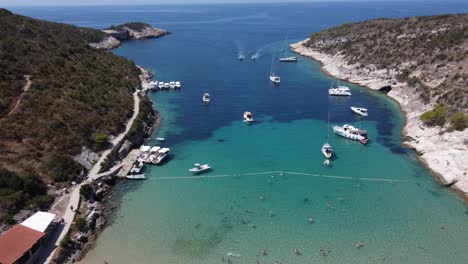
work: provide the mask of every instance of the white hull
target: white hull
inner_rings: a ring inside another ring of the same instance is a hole
[[[346,138],[359,141],[364,144],[366,144],[368,139],[365,131],[362,131],[352,126],[348,125],[343,125],[345,126],[333,126],[333,132],[336,134]]]
[[[322,150],[323,155],[327,158],[331,158],[331,157],[333,153],[332,147],[327,143],[325,143],[322,147],[321,152]]]
[[[292,57],[288,57],[280,58],[279,61],[282,62],[297,62],[297,58],[293,56]]]
[[[366,108],[354,107],[350,107],[351,110],[355,113],[359,115],[367,117],[368,116],[368,112]]]
[[[270,75],[269,79],[270,77],[270,80],[274,83],[278,83],[276,84],[280,83],[280,77],[272,75]]]
[[[206,171],[211,170],[211,166],[209,164],[206,164],[202,165],[195,167],[191,169],[189,169],[189,171],[195,174],[196,174]]]
[[[350,96],[352,95],[348,87],[344,86],[338,86],[338,88],[331,88],[328,90],[329,94],[329,95],[338,96]]]
[[[138,174],[134,175],[129,175],[125,176],[126,179],[135,180],[142,180],[146,179],[145,174]]]

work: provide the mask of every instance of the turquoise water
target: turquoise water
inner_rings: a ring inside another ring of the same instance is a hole
[[[184,86],[180,91],[152,92],[149,96],[163,116],[161,125],[149,142],[156,145],[155,137],[164,136],[173,154],[166,165],[148,168],[146,172],[149,179],[143,182],[123,182],[116,187],[114,195],[119,204],[111,219],[111,223],[98,239],[95,249],[89,253],[83,263],[101,263],[106,259],[111,263],[221,263],[221,257],[229,252],[242,255],[233,259],[233,263],[270,263],[277,261],[284,263],[468,263],[468,208],[455,194],[443,187],[416,161],[412,152],[401,147],[401,130],[404,120],[396,104],[381,94],[350,84],[353,94],[352,98],[329,98],[326,92],[332,80],[321,72],[318,63],[301,56],[297,64],[276,64],[275,69],[282,79],[280,86],[272,86],[268,79],[271,57],[283,50],[285,35],[292,42],[302,39],[317,30],[346,22],[384,16],[392,17],[468,11],[468,4],[396,3],[323,4],[119,7],[38,9],[17,9],[37,17],[101,28],[107,25],[132,20],[149,22],[171,30],[173,34],[160,39],[126,43],[114,52],[150,69],[156,80],[180,80]],[[368,130],[371,141],[367,147],[330,134],[330,141],[337,154],[330,167],[324,166],[320,149],[326,137],[329,110],[332,124],[350,123]],[[213,164],[213,171],[197,177],[190,175],[187,170],[196,162]],[[370,117],[361,120],[349,111],[351,104],[369,107]],[[237,54],[242,50],[248,57],[259,49],[262,55],[257,61],[237,61]],[[242,112],[253,111],[256,122],[250,126],[242,122]],[[201,100],[202,92],[210,92],[213,101],[205,106]],[[355,249],[356,242],[364,242],[365,248]],[[331,252],[325,257],[320,255],[320,248]],[[293,252],[297,247],[304,253],[297,257]],[[260,253],[264,247],[269,252],[266,257]]]

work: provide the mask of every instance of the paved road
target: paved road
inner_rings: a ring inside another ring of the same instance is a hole
[[[79,206],[80,200],[80,196],[79,191],[81,186],[87,182],[95,180],[104,175],[107,175],[107,173],[98,174],[101,169],[101,163],[103,162],[116,146],[118,146],[130,129],[139,112],[140,99],[138,93],[141,91],[137,90],[133,93],[134,102],[133,115],[127,122],[125,129],[122,133],[117,136],[111,141],[112,147],[104,152],[89,172],[88,181],[77,185],[74,187],[72,192],[64,214],[62,216],[65,224],[60,234],[56,240],[51,242],[57,247],[59,246],[60,242],[65,236],[68,232],[75,217],[75,211],[70,210],[71,206],[76,210]],[[50,263],[55,252],[55,248],[48,257],[45,263]]]

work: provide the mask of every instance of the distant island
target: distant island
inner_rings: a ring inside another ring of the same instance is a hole
[[[131,23],[113,27],[104,31],[59,23],[48,22],[14,14],[6,9],[0,9],[0,110],[0,224],[14,224],[14,215],[22,209],[46,210],[71,182],[80,183],[92,168],[98,173],[110,167],[113,161],[123,157],[127,152],[118,152],[118,148],[125,142],[125,147],[130,148],[140,144],[157,117],[150,101],[144,95],[150,77],[149,73],[129,60],[99,49],[90,43],[100,43],[111,37],[119,41],[163,36],[168,32],[143,23]],[[122,141],[115,141],[116,135],[125,133]],[[108,151],[103,161],[98,160],[104,151]]]
[[[132,22],[119,25],[114,25],[101,31],[106,35],[102,37],[100,41],[93,43],[88,43],[91,47],[99,49],[111,49],[120,46],[121,42],[130,40],[134,40],[150,38],[157,38],[169,34],[169,32],[165,30],[157,28],[145,23],[137,22]]]
[[[468,36],[468,14],[458,14],[394,19],[377,19],[356,23],[349,23],[313,34],[308,39],[291,45],[291,49],[298,53],[315,59],[321,62],[324,70],[332,76],[388,93],[388,95],[399,103],[406,117],[407,121],[403,131],[406,136],[405,144],[418,152],[421,161],[437,174],[444,185],[452,187],[468,198],[468,128]]]

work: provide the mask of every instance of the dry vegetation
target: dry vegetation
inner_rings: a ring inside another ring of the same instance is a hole
[[[452,115],[457,112],[466,114],[468,109],[468,14],[461,14],[457,15],[446,15],[397,19],[378,19],[344,25],[322,31],[312,35],[306,45],[327,54],[342,54],[349,64],[357,65],[364,71],[386,70],[389,75],[394,77],[394,82],[406,82],[409,88],[420,94],[421,99],[426,103],[436,102],[447,107],[448,115]]]

